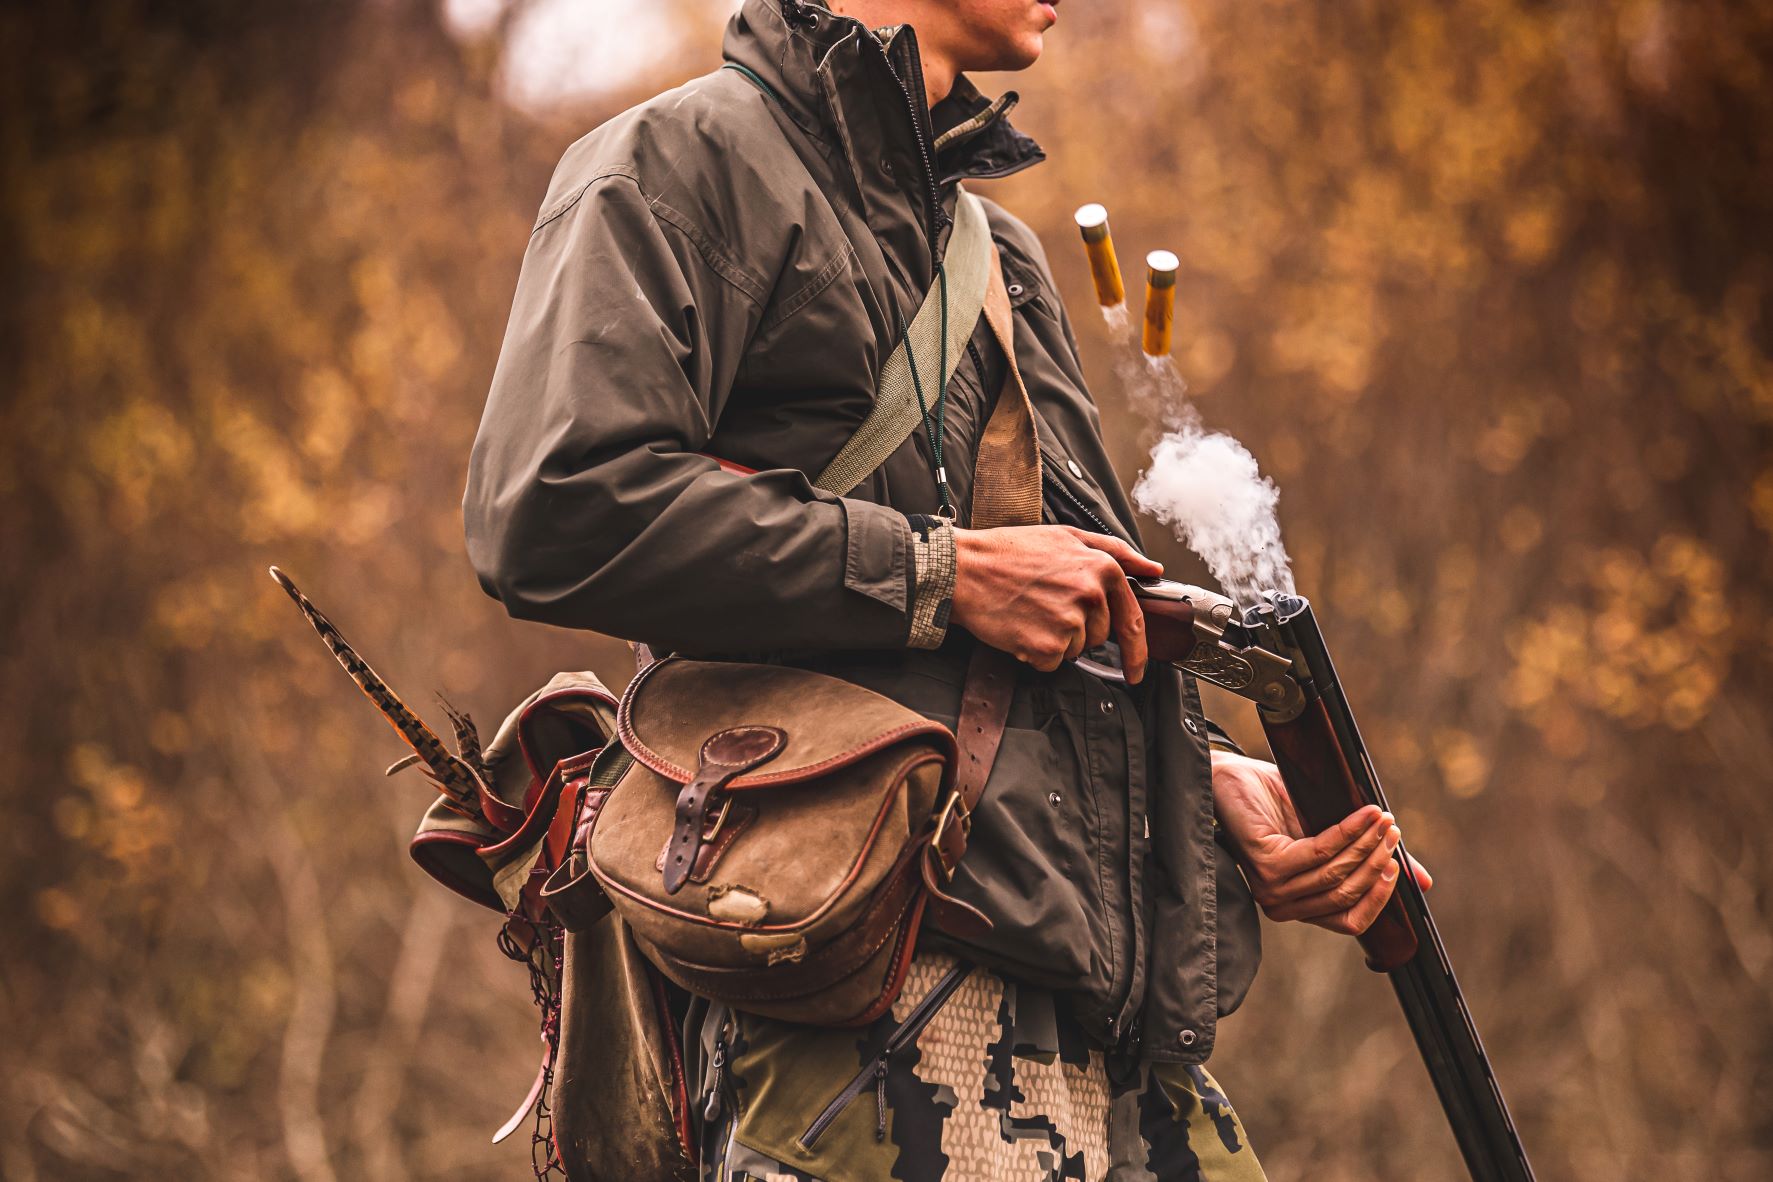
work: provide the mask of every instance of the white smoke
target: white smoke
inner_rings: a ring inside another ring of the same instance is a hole
[[[1137,507],[1172,529],[1178,538],[1203,559],[1225,594],[1241,605],[1254,604],[1261,590],[1296,591],[1277,517],[1278,487],[1262,474],[1252,454],[1230,434],[1207,430],[1171,358],[1147,356],[1127,334],[1124,308],[1104,310],[1110,329],[1126,350],[1114,368],[1133,407],[1163,433],[1150,450],[1151,463],[1136,482],[1132,496]]]

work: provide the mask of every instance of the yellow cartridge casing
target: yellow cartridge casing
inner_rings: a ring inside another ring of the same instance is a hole
[[[1109,229],[1107,212],[1104,205],[1094,203],[1081,206],[1076,212],[1075,217],[1088,254],[1092,277],[1100,305],[1104,307],[1115,307],[1125,303],[1125,294],[1122,278]]]
[[[1148,275],[1142,337],[1143,352],[1152,357],[1166,357],[1171,351],[1176,279],[1179,266],[1179,257],[1170,251],[1158,250],[1147,255]]]

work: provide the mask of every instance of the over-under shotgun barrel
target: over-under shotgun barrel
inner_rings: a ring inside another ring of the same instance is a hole
[[[1312,700],[1298,717],[1286,722],[1272,721],[1265,713],[1261,715],[1264,731],[1304,832],[1312,836],[1331,828],[1372,801],[1367,798],[1334,731],[1334,725],[1322,699]],[[1418,939],[1404,911],[1401,895],[1395,892],[1370,928],[1358,937],[1370,968],[1386,973],[1403,966],[1418,952]],[[1408,874],[1400,853],[1400,877]]]
[[[1240,613],[1230,600],[1199,588],[1158,580],[1134,585],[1144,610],[1150,653],[1255,701],[1289,797],[1306,831],[1319,832],[1367,804],[1389,807],[1307,600],[1269,592],[1260,605]],[[1420,886],[1409,871],[1408,856],[1401,844],[1395,853],[1399,874],[1393,897],[1361,941],[1371,967],[1387,972],[1473,1182],[1533,1182],[1533,1173]]]

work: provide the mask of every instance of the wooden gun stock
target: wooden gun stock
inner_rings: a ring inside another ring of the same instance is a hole
[[[1262,724],[1288,792],[1305,833],[1312,836],[1337,824],[1368,803],[1351,770],[1321,699],[1314,699],[1295,720],[1275,723],[1263,715]],[[1395,893],[1372,924],[1358,939],[1374,971],[1390,972],[1409,962],[1418,952],[1418,939],[1404,911],[1401,893]],[[1398,856],[1400,876],[1409,872],[1400,850]]]
[[[1150,661],[1178,663],[1188,658],[1196,644],[1194,607],[1186,602],[1140,597],[1139,602],[1144,612]]]

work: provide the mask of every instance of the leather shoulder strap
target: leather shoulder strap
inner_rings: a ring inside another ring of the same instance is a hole
[[[889,356],[879,376],[873,410],[813,484],[842,496],[877,469],[916,430],[923,416],[911,367],[915,358],[923,388],[930,391],[945,389],[957,366],[985,302],[990,278],[998,274],[997,286],[1003,286],[985,213],[978,198],[962,189],[957,204],[955,221],[937,282],[932,285],[902,340]],[[940,355],[945,311],[947,354]]]

